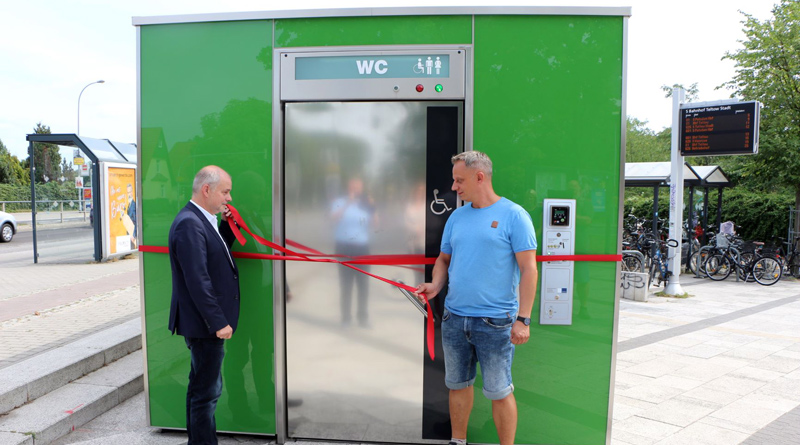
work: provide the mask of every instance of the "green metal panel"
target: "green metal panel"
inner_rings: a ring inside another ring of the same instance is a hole
[[[475,16],[474,148],[488,153],[495,163],[494,184],[498,193],[524,206],[531,214],[541,241],[542,203],[544,198],[573,198],[577,200],[576,254],[616,254],[618,246],[619,193],[622,114],[623,18],[583,16]],[[576,262],[573,326],[543,326],[533,322],[530,343],[517,348],[514,366],[515,393],[519,408],[518,443],[546,444],[604,444],[606,439],[616,291],[616,263]],[[468,436],[471,442],[497,442],[488,401],[477,396]],[[533,317],[538,320],[540,298],[537,294]]]
[[[350,17],[276,20],[275,43],[276,48],[289,47],[354,46],[377,45],[464,44],[469,44],[472,39],[472,29],[471,16],[384,16],[380,17]]]
[[[140,31],[142,208],[142,240],[144,245],[166,246],[170,224],[177,213],[190,199],[193,176],[204,165],[217,164],[232,174],[233,202],[254,232],[271,239],[272,203],[271,181],[272,175],[272,20],[143,26]],[[241,315],[237,331],[227,344],[223,369],[224,387],[216,417],[218,430],[275,434],[274,350],[272,309],[272,263],[263,261],[238,259],[241,281]],[[171,276],[168,255],[149,252],[143,256],[144,293],[150,414],[153,426],[185,427],[185,396],[189,370],[189,354],[182,337],[171,335],[167,328],[171,291]],[[251,241],[245,246],[235,245],[234,251],[267,253],[267,249]]]

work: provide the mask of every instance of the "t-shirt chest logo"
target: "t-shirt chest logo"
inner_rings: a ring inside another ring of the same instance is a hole
[[[497,228],[499,223],[497,222],[499,221],[492,221],[491,226],[493,228]]]

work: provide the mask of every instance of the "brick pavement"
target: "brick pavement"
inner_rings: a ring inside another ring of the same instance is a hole
[[[0,345],[0,369],[45,351],[74,341],[84,336],[118,324],[140,315],[140,299],[138,279],[138,258],[127,259],[103,263],[81,264],[32,264],[16,267],[0,267],[3,278],[2,291],[0,295]]]

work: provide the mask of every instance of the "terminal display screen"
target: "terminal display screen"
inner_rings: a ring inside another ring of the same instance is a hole
[[[569,226],[569,214],[570,208],[567,206],[551,206],[551,216],[550,220],[552,226]]]
[[[682,156],[704,156],[742,154],[757,154],[758,140],[759,106],[758,102],[743,102],[711,106],[696,106],[692,109],[691,104],[687,104],[681,109],[680,130],[680,148]]]

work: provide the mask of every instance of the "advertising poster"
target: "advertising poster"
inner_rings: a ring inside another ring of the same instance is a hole
[[[106,209],[108,221],[108,236],[106,243],[109,255],[137,250],[136,227],[136,199],[135,168],[109,167],[107,171],[107,177],[106,186],[108,195]]]

